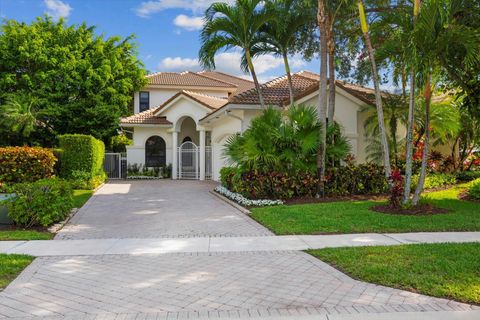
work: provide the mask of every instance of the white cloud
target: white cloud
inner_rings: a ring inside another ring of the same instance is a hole
[[[181,9],[188,10],[194,13],[197,13],[203,11],[209,7],[213,3],[219,0],[151,0],[142,2],[135,10],[137,15],[144,18],[147,18],[152,15],[163,10],[172,9]],[[231,3],[234,1],[232,0],[228,0],[223,2]]]
[[[215,57],[216,70],[250,79],[249,75],[244,74],[240,67],[241,53],[237,51],[232,52],[226,52],[218,54]],[[200,71],[201,67],[198,59],[177,57],[168,57],[161,61],[157,68],[160,71],[173,71],[177,72],[189,70],[192,71]],[[273,79],[272,75],[265,74],[275,69],[281,67],[281,71],[279,73],[283,74],[283,59],[269,55],[266,55],[255,58],[254,62],[255,70],[261,82],[263,82]],[[291,68],[297,69],[307,64],[298,56],[294,56],[289,59]]]
[[[175,26],[185,29],[188,31],[192,31],[199,30],[203,27],[204,22],[202,17],[188,16],[181,14],[177,16],[176,16],[173,22]]]
[[[186,58],[176,57],[167,57],[162,60],[157,68],[158,70],[165,71],[187,71],[185,70],[194,71],[198,71],[201,69],[199,63],[197,59]]]
[[[67,18],[70,14],[73,9],[70,5],[60,0],[44,0],[44,4],[47,8],[46,13],[47,14],[51,16],[55,19],[63,18]]]

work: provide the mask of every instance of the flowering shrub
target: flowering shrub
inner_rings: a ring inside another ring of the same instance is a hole
[[[241,194],[229,191],[228,189],[222,186],[217,186],[214,190],[220,194],[221,194],[230,199],[244,206],[266,206],[281,205],[284,203],[280,200],[269,200],[265,199],[261,200],[251,200],[246,198],[242,195]]]
[[[54,170],[54,166],[57,160],[53,153],[48,149],[36,147],[7,147],[3,148],[0,148],[0,183],[4,183],[9,184],[13,183],[32,182],[53,176]]]
[[[392,187],[390,191],[389,203],[391,207],[395,208],[399,208],[401,205],[401,200],[403,195],[404,189],[403,178],[401,174],[400,170],[396,169],[391,174],[389,178],[390,182],[391,180]]]

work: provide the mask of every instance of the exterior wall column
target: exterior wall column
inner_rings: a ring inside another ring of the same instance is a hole
[[[199,131],[200,145],[200,152],[199,150],[200,155],[200,159],[199,163],[200,169],[200,180],[205,180],[205,155],[206,147],[205,149],[206,143],[206,133],[204,129],[203,129]]]
[[[172,179],[177,179],[178,167],[178,132],[176,131],[172,131]]]

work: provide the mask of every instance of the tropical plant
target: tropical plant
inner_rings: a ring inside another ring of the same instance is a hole
[[[215,68],[215,56],[218,51],[222,49],[227,50],[234,48],[240,48],[243,52],[247,64],[243,66],[245,71],[248,71],[252,76],[259,98],[260,104],[264,107],[264,100],[259,82],[257,77],[252,59],[252,48],[260,42],[260,29],[264,27],[272,18],[271,14],[260,8],[260,0],[236,0],[233,5],[221,2],[214,3],[205,11],[205,23],[201,32],[201,39],[202,45],[199,51],[199,58],[200,62],[204,68],[209,69]]]
[[[380,81],[377,70],[377,67],[374,54],[374,50],[370,39],[368,23],[363,2],[363,0],[358,0],[357,3],[360,22],[365,44],[369,57],[372,71],[372,75],[375,91],[375,103],[377,111],[377,116],[380,139],[382,147],[382,151],[385,175],[387,180],[390,178],[391,174],[390,155],[388,142],[385,125],[383,109],[382,96],[380,89]]]
[[[224,154],[229,164],[238,168],[242,172],[258,171],[263,172],[273,171],[283,173],[294,174],[300,172],[307,172],[314,173],[316,166],[316,156],[319,138],[318,134],[320,125],[317,118],[315,108],[301,105],[291,107],[282,111],[272,108],[267,108],[262,115],[252,120],[252,124],[245,132],[231,136],[225,145]],[[347,140],[341,133],[340,126],[336,125],[328,130],[330,136],[327,140],[335,142],[330,144],[327,153],[332,165],[344,159],[351,150]]]
[[[23,144],[28,141],[30,136],[36,129],[40,122],[38,119],[39,115],[38,106],[38,99],[26,94],[19,94],[17,95],[14,94],[7,96],[5,104],[0,104],[0,123],[2,127],[3,135],[13,137],[4,142],[14,144]]]

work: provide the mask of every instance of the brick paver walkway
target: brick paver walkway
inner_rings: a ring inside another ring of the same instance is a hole
[[[324,312],[355,313],[424,311],[439,310],[469,310],[471,306],[353,280],[324,263],[302,252],[279,252],[203,254],[174,254],[150,256],[135,256],[129,255],[65,257],[40,258],[0,296],[0,312],[2,316],[16,317],[94,314],[111,313],[127,314],[138,313],[174,314],[207,315],[210,311],[226,316],[244,314],[283,312]]]

